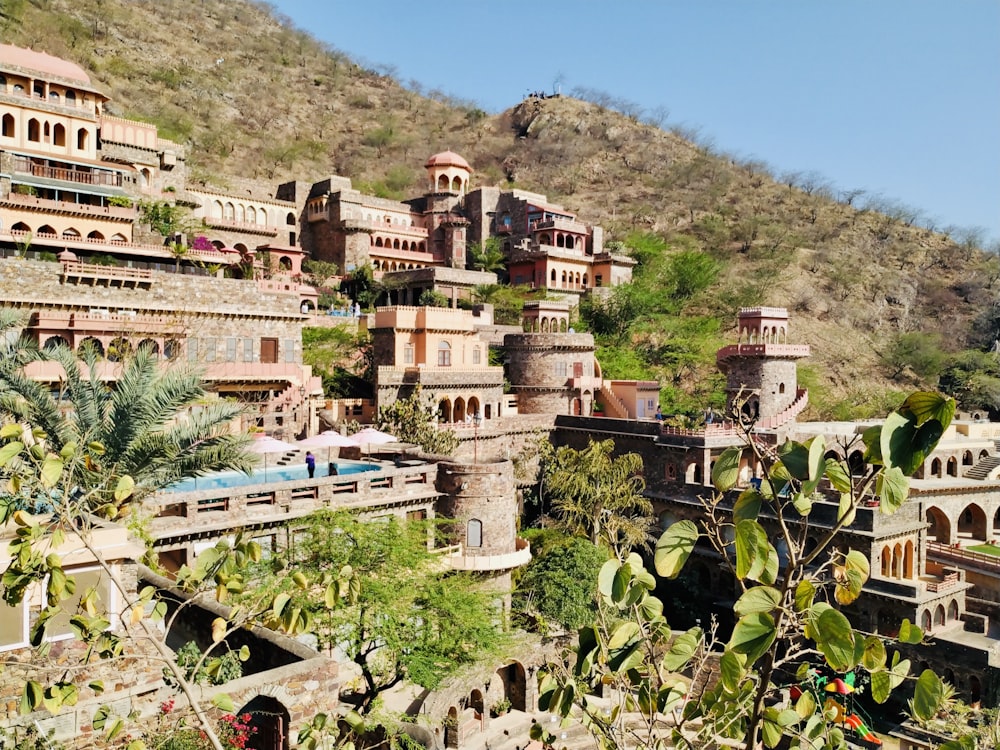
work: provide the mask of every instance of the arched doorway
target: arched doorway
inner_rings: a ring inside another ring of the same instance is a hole
[[[925,519],[929,523],[928,536],[933,537],[935,541],[944,544],[951,544],[951,525],[949,520],[945,513],[935,506],[931,506],[926,509]]]
[[[513,662],[499,669],[497,673],[502,680],[504,691],[504,697],[510,701],[512,710],[526,711],[526,679],[524,667],[518,662]]]
[[[935,609],[934,614],[934,626],[939,627],[944,626],[946,620],[946,616],[945,609],[943,604],[939,604]]]
[[[459,397],[454,402],[453,416],[455,423],[461,423],[465,421],[466,411],[466,406],[463,398]]]
[[[987,532],[987,522],[985,513],[981,507],[975,503],[969,503],[959,515],[958,522],[958,534],[976,540],[986,541],[988,537]]]
[[[476,712],[476,718],[482,720],[485,714],[483,693],[478,689],[472,689],[469,700],[469,706]]]
[[[467,408],[467,413],[474,418],[477,414],[482,418],[482,413],[480,408],[480,404],[478,398],[474,397],[470,397],[468,401]]]
[[[247,723],[254,729],[245,747],[254,750],[289,750],[289,733],[290,715],[287,709],[275,698],[268,696],[257,696],[243,706],[237,714],[238,717],[248,713],[250,717]]]
[[[452,405],[450,399],[444,398],[439,402],[438,411],[439,421],[442,423],[450,423],[452,420]]]

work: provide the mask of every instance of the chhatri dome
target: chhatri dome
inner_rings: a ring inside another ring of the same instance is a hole
[[[0,67],[7,66],[14,66],[65,79],[77,81],[87,86],[91,84],[88,74],[79,66],[69,61],[41,52],[6,44],[0,44]]]
[[[446,151],[432,155],[425,164],[428,173],[430,192],[435,193],[447,193],[463,195],[467,192],[472,171],[471,166],[462,156],[447,149]]]

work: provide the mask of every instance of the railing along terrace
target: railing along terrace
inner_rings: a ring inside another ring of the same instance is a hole
[[[119,266],[92,264],[76,261],[62,261],[63,273],[67,275],[83,275],[129,279],[150,280],[152,276],[152,271],[148,269],[141,269]]]
[[[17,206],[25,206],[56,211],[89,215],[104,215],[130,221],[137,216],[137,209],[123,206],[99,205],[42,198],[37,196],[9,193],[0,200],[1,202]]]
[[[103,170],[91,170],[63,168],[37,164],[26,158],[17,158],[14,163],[15,171],[29,173],[33,176],[92,185],[101,185],[115,187],[122,187],[122,173]]]
[[[989,555],[934,541],[927,543],[927,551],[937,557],[943,558],[954,562],[967,564],[973,561],[978,566],[993,571],[1000,571],[1000,556]]]
[[[362,509],[403,504],[417,500],[429,500],[437,496],[435,485],[437,467],[433,464],[397,467],[393,465],[374,463],[376,469],[349,474],[264,482],[248,485],[179,492],[162,491],[145,501],[146,508],[154,514],[150,529],[154,538],[164,538],[193,533],[205,528],[220,529],[244,526],[248,523],[272,522],[304,516],[322,508]]]

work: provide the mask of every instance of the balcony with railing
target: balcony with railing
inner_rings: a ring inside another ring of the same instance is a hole
[[[506,553],[480,554],[473,548],[456,545],[454,553],[446,557],[448,563],[452,569],[456,570],[480,572],[509,570],[527,564],[531,559],[530,542],[518,536],[515,540],[515,550]]]
[[[145,269],[138,269],[125,267],[101,265],[73,261],[62,263],[62,279],[64,283],[87,283],[95,285],[148,288],[152,284],[153,278],[152,271]]]
[[[225,218],[213,217],[204,217],[203,221],[206,226],[214,228],[268,236],[276,236],[279,231],[278,227],[268,225],[249,222],[243,222]]]
[[[92,120],[96,118],[96,102],[89,100],[77,99],[75,103],[67,103],[63,100],[46,99],[44,95],[32,92],[26,88],[21,91],[7,90],[0,93],[0,102],[6,103],[21,107],[30,106],[33,110],[47,112]]]
[[[412,226],[360,218],[347,217],[337,223],[338,228],[347,229],[376,231],[382,234],[395,235],[402,237],[414,237],[422,239],[426,239],[428,235],[428,228],[420,226]]]
[[[5,205],[17,208],[24,208],[61,214],[109,219],[130,222],[134,221],[137,216],[137,211],[134,207],[105,205],[97,205],[60,200],[54,200],[31,195],[25,195],[12,192],[0,198],[0,205]]]
[[[36,163],[29,158],[19,157],[14,160],[14,172],[25,173],[37,177],[80,184],[113,187],[121,187],[123,180],[120,172],[79,167],[68,168],[50,166]]]

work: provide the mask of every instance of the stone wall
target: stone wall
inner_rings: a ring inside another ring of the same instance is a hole
[[[254,282],[203,276],[194,276],[152,271],[152,282],[148,289],[119,286],[93,286],[62,283],[60,263],[5,258],[0,260],[0,299],[6,306],[27,307],[57,307],[139,309],[157,312],[209,313],[223,315],[285,317],[292,321],[301,321],[298,295],[261,293]]]

